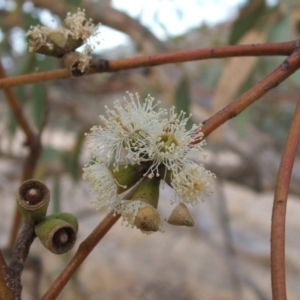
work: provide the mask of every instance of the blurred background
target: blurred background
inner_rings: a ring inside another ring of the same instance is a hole
[[[190,209],[196,224],[193,228],[178,228],[164,223],[164,232],[146,236],[137,231],[117,224],[94,250],[64,290],[58,299],[179,299],[246,299],[271,299],[269,254],[270,227],[273,193],[282,150],[299,93],[300,75],[299,71],[241,114],[221,127],[208,138],[206,167],[218,176],[215,192],[210,199]],[[47,121],[42,135],[43,151],[34,177],[46,182],[53,194],[49,212],[66,211],[74,213],[78,218],[80,226],[78,241],[73,252],[60,256],[52,255],[35,240],[24,276],[24,299],[38,299],[65,266],[80,243],[105,216],[105,212],[97,212],[91,203],[95,197],[81,178],[82,166],[90,160],[83,135],[94,125],[100,125],[99,115],[104,112],[104,106],[124,97],[126,91],[138,92],[142,97],[150,93],[166,107],[173,105],[193,114],[192,123],[200,123],[225,106],[268,74],[283,61],[285,57],[243,58],[218,59],[137,69],[108,74],[97,74],[77,79],[65,79],[16,87],[14,90],[30,122],[38,129]],[[215,46],[289,41],[300,37],[300,1],[228,0],[164,0],[142,1],[101,0],[27,1],[0,0],[0,40],[1,62],[10,76],[62,68],[61,60],[27,52],[25,34],[31,25],[42,24],[54,27],[61,24],[67,12],[82,7],[99,27],[101,42],[92,55],[106,59],[114,59]],[[20,176],[27,150],[24,146],[24,136],[8,106],[4,94],[0,90],[0,245],[3,249],[8,243],[14,207],[14,194],[20,183]],[[299,281],[300,271],[299,254],[300,172],[298,157],[295,164],[291,185],[287,216],[287,245],[286,250],[288,299],[299,299],[300,291]],[[167,218],[173,208],[163,195],[172,191],[162,191],[159,209],[163,218]]]

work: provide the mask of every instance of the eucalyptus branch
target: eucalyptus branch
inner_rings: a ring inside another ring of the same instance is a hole
[[[9,266],[9,271],[7,281],[7,285],[11,290],[13,294],[13,300],[17,300],[21,299],[22,286],[21,281],[21,276],[24,268],[24,264],[29,252],[30,247],[35,237],[34,226],[27,223],[25,223],[21,232],[18,238],[13,254],[11,262]]]
[[[274,88],[292,74],[299,69],[300,65],[300,49],[296,49],[287,59],[284,60],[282,64],[266,77],[249,90],[243,94],[235,101],[227,106],[205,121],[203,122],[203,126],[201,130],[206,137],[213,131],[228,120],[236,116],[245,109],[273,88]]]
[[[97,73],[112,72],[129,69],[144,67],[158,66],[167,64],[200,60],[232,57],[251,56],[261,56],[290,55],[299,45],[299,40],[281,43],[260,44],[244,45],[203,48],[193,50],[189,50],[146,56],[142,56],[118,60],[91,59],[90,65],[90,69],[87,75]],[[0,79],[0,88],[22,85],[36,82],[40,82],[71,77],[67,69],[58,69],[58,70],[22,75],[9,78]]]
[[[286,209],[291,175],[295,158],[297,153],[297,149],[300,138],[300,96],[299,98],[285,146],[282,157],[278,173],[273,205],[271,232],[271,269],[272,289],[273,299],[278,300],[287,299],[286,292],[285,260],[285,229]]]

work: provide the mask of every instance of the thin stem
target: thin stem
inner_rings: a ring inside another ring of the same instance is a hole
[[[295,158],[297,153],[297,149],[300,138],[300,95],[299,98],[291,125],[283,153],[278,173],[274,198],[273,206],[271,230],[271,272],[272,288],[273,300],[282,300],[287,299],[286,292],[285,261],[285,229],[286,209],[291,175]]]
[[[201,130],[206,138],[209,134],[228,120],[236,116],[245,109],[253,103],[260,98],[270,90],[275,87],[287,78],[292,74],[299,69],[300,65],[300,50],[296,49],[286,60],[284,60],[282,64],[266,77],[249,90],[240,96],[238,99],[222,109],[210,118],[203,122],[203,126]]]
[[[9,87],[3,87],[4,92],[7,100],[11,109],[14,114],[17,121],[21,128],[24,132],[26,136],[28,145],[29,144],[34,143],[35,135],[35,133],[28,121],[23,113],[22,107],[20,105],[15,94],[11,88]],[[0,59],[0,78],[6,78],[6,74]]]
[[[40,135],[36,133],[28,121],[28,120],[24,114],[22,108],[19,103],[15,94],[10,87],[4,87],[3,89],[10,107],[19,125],[25,134],[27,140],[26,145],[31,149],[26,159],[21,180],[22,182],[28,179],[32,178],[38,160],[40,155],[41,151]],[[16,207],[14,214],[12,229],[10,236],[10,239],[8,247],[9,250],[12,250],[16,241],[21,223],[22,218],[19,212]],[[6,76],[5,71],[2,64],[0,59],[0,78],[5,78]]]
[[[127,69],[147,66],[148,67],[166,64],[184,62],[199,60],[210,59],[234,57],[253,56],[263,56],[286,55],[290,55],[298,46],[298,41],[290,41],[292,42],[280,43],[261,44],[241,45],[227,46],[204,48],[174,52],[172,53],[159,54],[150,56],[142,56],[134,58],[112,61],[109,62],[108,72],[110,72]]]
[[[67,266],[64,270],[56,279],[49,288],[45,295],[43,296],[42,300],[52,300],[56,298],[63,288],[67,283],[71,277],[81,264],[91,252],[94,248],[110,229],[117,221],[121,215],[116,215],[112,212],[105,217],[102,221],[86,239],[82,242],[77,251]]]
[[[108,72],[113,72],[121,70],[143,67],[148,67],[174,63],[193,61],[197,60],[246,56],[263,56],[286,55],[290,55],[299,45],[299,40],[281,43],[259,44],[226,46],[211,48],[205,48],[192,50],[188,50],[169,53],[159,54],[148,56],[142,56],[119,60],[111,61],[95,59],[91,60],[91,69],[88,74]],[[0,79],[0,88],[12,86],[22,85],[30,83],[39,82],[70,77],[70,75],[67,69],[58,69],[60,70],[49,71],[12,77],[10,78]]]
[[[12,294],[10,290],[7,285],[7,277],[9,273],[9,270],[7,265],[4,259],[2,252],[0,250],[0,299],[7,300],[12,300]]]
[[[29,224],[25,223],[21,232],[18,237],[16,245],[13,254],[11,262],[9,266],[9,276],[7,281],[8,283],[8,287],[12,290],[13,294],[13,300],[20,300],[21,298],[22,287],[21,280],[21,276],[24,268],[24,264],[28,255],[30,247],[33,241],[36,236],[35,235],[34,226]]]

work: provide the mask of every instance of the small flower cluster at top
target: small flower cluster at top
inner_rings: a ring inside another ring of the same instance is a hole
[[[73,52],[82,45],[86,45],[82,54],[81,52],[78,61],[79,67],[82,70],[86,68],[89,61],[89,56],[95,47],[92,45],[90,38],[98,35],[98,26],[95,26],[92,19],[87,19],[85,15],[85,10],[78,8],[77,12],[72,14],[73,13],[68,12],[64,21],[65,27],[61,26],[57,28],[51,28],[47,26],[43,26],[39,25],[35,26],[31,26],[26,35],[28,38],[28,43],[29,51],[59,58],[61,58],[67,54]]]
[[[157,210],[160,180],[163,180],[173,188],[175,193],[175,201],[179,199],[180,205],[175,208],[168,221],[170,224],[179,225],[193,226],[193,222],[185,204],[195,205],[204,200],[212,191],[212,185],[215,175],[189,158],[189,153],[202,151],[205,143],[202,139],[201,125],[195,125],[189,130],[185,129],[190,116],[186,117],[184,111],[177,115],[174,107],[167,109],[158,108],[160,102],[155,102],[153,97],[149,96],[141,103],[138,93],[135,95],[128,93],[129,99],[124,98],[125,102],[123,107],[119,101],[115,101],[113,109],[106,108],[106,116],[99,116],[104,126],[95,126],[91,128],[91,132],[87,134],[88,144],[92,152],[93,159],[83,170],[83,178],[87,180],[90,186],[98,195],[96,206],[98,210],[104,207],[122,216],[124,222],[128,225],[135,226],[145,232],[151,232],[159,230],[161,226],[160,216]],[[119,195],[132,187],[131,194],[123,199]]]

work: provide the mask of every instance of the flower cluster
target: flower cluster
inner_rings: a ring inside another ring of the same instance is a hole
[[[88,42],[90,37],[97,35],[97,27],[93,23],[92,19],[86,19],[85,12],[86,11],[79,8],[75,14],[67,13],[65,20],[65,27],[59,27],[54,29],[47,26],[43,26],[39,25],[35,26],[31,26],[26,35],[28,38],[29,51],[57,57],[61,57],[68,53],[73,51],[84,44],[86,45],[85,50],[86,55],[90,54],[93,49],[92,44]]]
[[[143,231],[155,231],[159,229],[159,216],[156,210],[159,196],[159,184],[162,179],[175,190],[175,201],[179,199],[179,203],[196,205],[212,192],[212,185],[215,175],[189,158],[191,153],[202,151],[204,143],[200,125],[195,125],[189,130],[185,129],[190,116],[186,117],[184,111],[177,115],[173,106],[170,110],[158,108],[159,102],[149,95],[142,103],[138,94],[134,95],[128,92],[129,100],[125,96],[123,106],[118,100],[114,104],[113,110],[106,107],[106,116],[100,116],[103,125],[91,127],[91,132],[87,134],[88,144],[92,152],[93,159],[83,170],[83,178],[87,180],[90,186],[98,194],[97,209],[105,207],[109,210],[122,215],[124,221],[132,226],[136,226]],[[129,199],[122,200],[119,194],[134,186],[133,191]],[[140,225],[137,220],[141,220],[141,211],[143,211],[143,220]],[[188,209],[184,209],[185,214]],[[153,226],[154,218],[156,222]]]

